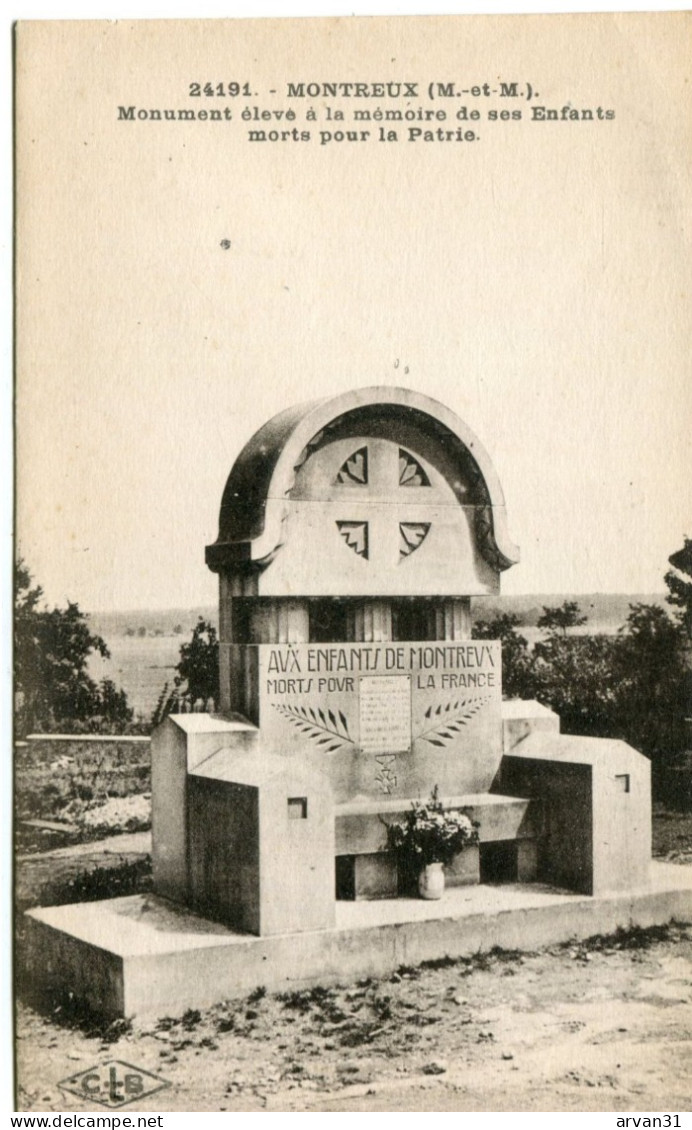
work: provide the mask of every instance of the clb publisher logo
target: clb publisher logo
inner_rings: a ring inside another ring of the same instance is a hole
[[[65,1079],[59,1083],[60,1088],[82,1099],[89,1100],[111,1108],[120,1107],[154,1093],[169,1086],[168,1082],[145,1070],[122,1061],[113,1060],[87,1069]]]

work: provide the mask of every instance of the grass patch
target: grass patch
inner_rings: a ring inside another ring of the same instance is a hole
[[[284,1007],[296,1010],[301,1013],[305,1013],[311,1010],[315,1006],[322,1009],[332,1003],[336,993],[336,988],[326,988],[322,986],[315,986],[308,989],[293,991],[289,991],[277,994],[277,999],[283,1003]]]
[[[672,920],[664,925],[654,925],[646,928],[634,925],[627,928],[619,928],[611,935],[594,935],[580,942],[571,941],[562,944],[560,948],[567,949],[577,946],[582,950],[593,952],[605,950],[617,950],[628,951],[647,950],[660,943],[678,941],[685,937],[689,924]]]
[[[449,968],[458,964],[463,959],[451,957],[447,955],[439,958],[426,960],[421,962],[418,968],[421,970],[436,970]]]
[[[32,907],[60,905],[94,901],[146,892],[151,889],[151,858],[147,856],[133,861],[123,861],[112,866],[84,868],[54,879],[43,881],[37,889],[26,891],[18,901],[17,910],[19,914]]]
[[[24,1001],[60,1028],[82,1031],[85,1037],[99,1039],[102,1043],[114,1044],[132,1031],[132,1020],[125,1018],[108,1019],[101,1016],[78,999],[71,992],[61,997],[57,994],[38,994],[33,991],[31,986],[26,986],[21,994]]]

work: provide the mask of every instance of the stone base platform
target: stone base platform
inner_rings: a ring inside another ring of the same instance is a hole
[[[448,888],[440,902],[406,899],[337,903],[334,929],[261,938],[235,932],[203,919],[157,896],[146,895],[29,911],[28,954],[34,985],[50,992],[70,992],[104,1016],[166,1015],[244,995],[260,984],[273,992],[323,983],[343,983],[354,977],[385,975],[399,966],[447,956],[456,957],[495,947],[530,949],[637,925],[645,927],[675,919],[692,922],[692,868],[660,863],[652,864],[649,884],[634,891],[587,897],[538,883]]]

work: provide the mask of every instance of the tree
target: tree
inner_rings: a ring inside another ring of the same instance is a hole
[[[667,601],[679,610],[676,614],[684,634],[683,649],[683,662],[684,668],[682,692],[683,698],[683,706],[687,728],[687,739],[688,749],[692,738],[690,731],[692,724],[692,539],[684,537],[683,548],[670,556],[669,563],[674,567],[667,572],[664,579],[669,591]]]
[[[545,630],[551,635],[561,635],[566,638],[568,629],[580,626],[586,623],[588,618],[581,615],[578,603],[574,601],[565,601],[560,607],[543,606],[543,613],[536,622],[538,627]]]
[[[177,674],[175,684],[181,694],[193,707],[202,700],[204,710],[211,701],[215,710],[218,700],[219,678],[219,652],[216,628],[203,618],[199,617],[190,641],[180,646],[180,659],[177,665]]]
[[[671,617],[659,605],[631,604],[627,621],[619,633],[618,668],[613,674],[618,690],[618,707],[619,723],[624,736],[656,762],[674,762],[685,745],[685,714],[690,708],[686,693],[685,634],[682,622]]]
[[[560,715],[561,730],[566,733],[607,737],[623,736],[618,729],[617,695],[618,641],[612,637],[600,635],[586,635],[571,637],[560,633],[561,628],[535,644],[532,656],[532,672],[535,697]]]
[[[687,630],[692,618],[692,543],[686,538],[683,550],[669,558],[674,569],[665,576],[670,602],[681,611],[671,616],[660,605],[631,604],[627,620],[616,636],[567,635],[568,629],[584,622],[576,602],[565,602],[559,609],[546,608],[538,622],[548,635],[533,648],[532,670],[537,698],[560,714],[562,732],[622,738],[652,759],[659,776],[678,763],[686,744],[685,715],[692,712],[692,683],[689,660],[691,640]]]
[[[527,639],[516,630],[521,621],[516,614],[498,614],[489,620],[478,620],[473,626],[472,636],[476,639],[497,639],[501,641],[502,649],[502,682],[503,694],[509,698],[529,698],[533,696],[532,662]]]
[[[664,579],[669,591],[666,601],[680,610],[675,614],[679,619],[688,639],[692,644],[692,539],[684,537],[683,548],[669,556],[669,563],[674,567],[666,573]]]
[[[32,577],[25,563],[20,558],[15,564],[14,595],[14,652],[17,732],[24,735],[35,729],[49,731],[58,728],[97,728],[102,725],[125,725],[133,719],[124,691],[118,689],[109,678],[97,683],[88,674],[88,662],[95,653],[107,658],[111,655],[104,640],[90,631],[87,619],[76,603],[68,602],[66,609],[42,607],[43,591],[40,586],[32,587]]]
[[[154,729],[171,713],[189,712],[200,708],[204,710],[217,708],[219,683],[219,649],[216,628],[200,616],[189,641],[181,645],[173,690],[165,683],[151,717],[151,725]]]

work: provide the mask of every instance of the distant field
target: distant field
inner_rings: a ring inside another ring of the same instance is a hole
[[[153,711],[162,688],[167,681],[172,686],[175,666],[178,662],[180,645],[190,636],[166,636],[151,638],[143,638],[114,635],[105,637],[112,656],[109,660],[95,659],[90,665],[90,674],[94,679],[111,678],[116,685],[126,691],[129,704],[134,710],[136,716],[143,715],[147,720]]]
[[[589,619],[588,623],[570,630],[569,635],[614,635],[619,629],[621,624],[610,621],[599,621]],[[530,625],[520,625],[516,630],[532,645],[545,637],[545,632],[537,627]]]
[[[89,616],[90,628],[104,637],[111,651],[111,660],[94,660],[89,670],[95,679],[108,677],[125,690],[134,713],[149,719],[165,682],[172,684],[181,644],[189,640],[199,616],[217,625],[217,608],[201,606],[197,608],[94,613]],[[513,613],[520,617],[520,630],[532,645],[542,634],[535,625],[545,606],[557,607],[567,600],[576,600],[588,621],[578,632],[613,635],[625,621],[632,603],[656,604],[666,607],[664,597],[660,594],[539,594],[527,596],[490,597],[474,600],[472,612],[474,619],[489,618],[499,612]],[[148,636],[126,635],[127,631],[133,632],[146,631]]]

